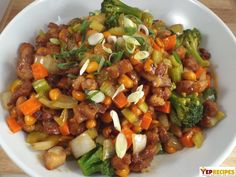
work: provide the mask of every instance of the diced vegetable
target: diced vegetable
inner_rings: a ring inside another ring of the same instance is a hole
[[[175,47],[176,43],[176,35],[171,35],[171,36],[164,38],[163,41],[165,48],[165,50],[171,50]]]
[[[35,63],[31,66],[32,68],[32,72],[35,80],[43,79],[44,78],[48,76],[48,70],[44,67],[45,66],[39,63]]]
[[[70,142],[70,146],[73,154],[75,158],[77,158],[87,153],[93,149],[96,148],[96,144],[95,143],[92,139],[87,133],[84,133],[80,135],[75,138]]]
[[[97,141],[95,142],[101,145],[103,145],[103,143],[105,139],[105,137],[101,135],[99,135],[96,139],[95,141]]]
[[[51,148],[56,145],[59,141],[59,136],[55,135],[50,135],[52,136],[48,136],[45,140],[39,142],[33,143],[31,144],[33,149],[36,150],[42,151],[47,150]]]
[[[100,89],[104,94],[110,97],[114,97],[113,96],[116,91],[115,88],[112,83],[113,82],[108,81],[104,81],[101,86]]]
[[[13,133],[15,133],[21,130],[23,128],[15,121],[17,120],[13,117],[11,117],[9,116],[6,120],[7,123],[9,128],[12,132]]]
[[[91,22],[89,27],[94,30],[97,30],[95,31],[101,32],[105,29],[104,25],[99,22],[95,20],[91,20],[93,21]]]
[[[136,115],[131,111],[127,108],[126,108],[121,111],[121,112],[127,120],[131,123],[135,123],[138,119]]]
[[[84,155],[77,161],[80,168],[85,176],[89,176],[95,173],[101,173],[101,174],[109,176],[113,176],[114,172],[114,170],[111,165],[110,162],[110,160],[107,160],[103,161],[102,158],[103,154],[103,150],[101,146],[98,146],[98,147],[92,150]]]
[[[169,101],[166,101],[164,105],[163,106],[159,106],[158,105],[157,110],[164,113],[170,113],[171,107],[171,105]]]
[[[125,135],[123,133],[119,133],[116,139],[115,147],[116,153],[119,158],[123,158],[126,153],[128,145],[127,147],[127,141]]]
[[[161,124],[164,128],[168,130],[170,126],[167,115],[166,114],[162,114],[159,116],[159,120]]]
[[[123,27],[112,27],[114,28],[110,28],[108,31],[112,34],[110,35],[121,36],[125,34],[125,31]]]
[[[45,166],[48,170],[52,170],[57,168],[65,163],[66,159],[66,153],[64,149],[60,146],[56,146],[52,148],[45,152],[43,156],[43,161]]]
[[[196,73],[196,78],[199,79],[201,75],[205,72],[206,72],[205,68],[201,67],[198,67],[200,68],[196,71],[195,75]]]
[[[36,99],[38,98],[32,97],[31,98],[24,102],[19,105],[19,108],[25,116],[30,115],[31,115],[37,111],[41,108],[41,103]]]
[[[48,71],[48,72],[53,74],[54,73],[57,71],[58,71],[58,66],[57,68],[58,61],[56,59],[49,55],[45,56],[41,56],[37,55],[35,57],[35,61],[33,62],[38,63],[39,63],[43,65]]]
[[[114,155],[115,151],[114,145],[113,144],[111,140],[109,139],[107,139],[103,141],[103,158],[101,159],[105,160],[110,158]]]
[[[150,112],[146,112],[146,114],[145,112],[142,118],[141,124],[141,128],[146,130],[150,127],[152,120],[152,116]]]
[[[75,107],[77,105],[77,101],[71,97],[66,95],[61,94],[59,98],[57,100],[53,101],[48,100],[45,96],[40,96],[39,99],[40,102],[47,107],[51,108],[52,109],[69,109]]]
[[[129,148],[132,144],[132,136],[134,133],[129,127],[125,126],[122,128],[122,132],[125,136],[127,141],[127,148]]]
[[[193,139],[192,140],[193,135],[199,132],[201,132],[201,129],[197,127],[193,127],[189,129],[188,129],[186,133],[180,138],[180,141],[182,144],[183,145],[186,147],[192,147],[194,146]]]
[[[144,135],[140,134],[133,134],[132,136],[133,152],[134,154],[137,153],[141,152],[146,146],[147,141],[147,137],[144,133]]]
[[[127,98],[123,92],[120,92],[119,94],[114,97],[113,101],[116,106],[121,109],[121,108],[125,107],[128,103],[128,99]]]
[[[16,91],[17,88],[21,85],[22,85],[23,81],[22,83],[22,80],[17,79],[13,81],[10,86],[10,90],[12,93]]]
[[[182,34],[183,32],[183,25],[181,24],[175,24],[169,27],[169,29],[174,33],[178,35]]]
[[[6,92],[2,92],[1,95],[1,101],[3,108],[7,110],[9,108],[8,104],[10,101],[12,94],[10,91],[4,91]]]
[[[96,139],[94,138],[98,137],[98,133],[96,129],[97,128],[92,128],[87,130],[83,133],[87,133],[92,139]]]
[[[161,62],[163,58],[162,57],[163,53],[162,52],[158,50],[154,50],[152,54],[152,59],[155,65],[157,65]]]
[[[60,133],[64,136],[66,136],[70,134],[69,127],[66,121],[62,126],[59,127]]]
[[[140,104],[139,103],[138,108],[144,113],[146,113],[148,110],[148,106],[146,102],[144,102]]]
[[[48,137],[48,134],[44,132],[38,131],[32,131],[34,132],[30,132],[26,137],[26,142],[30,144],[36,143],[44,140]]]
[[[196,147],[199,148],[202,146],[204,140],[204,136],[202,131],[201,131],[194,133],[194,134],[192,138],[192,140]]]
[[[121,92],[125,90],[125,88],[124,84],[121,84],[117,89],[112,97],[113,100],[120,92]]]
[[[35,90],[38,94],[43,94],[51,89],[50,85],[49,85],[45,79],[40,79],[42,80],[37,80],[32,83],[33,86]]]

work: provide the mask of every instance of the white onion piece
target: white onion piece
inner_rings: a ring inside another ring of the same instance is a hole
[[[121,92],[125,90],[125,88],[124,84],[121,84],[117,89],[112,97],[113,100],[120,92]]]
[[[136,39],[133,37],[127,35],[123,35],[123,38],[127,44],[128,43],[133,44],[137,46],[140,46],[140,44],[137,39]]]
[[[117,39],[117,43],[120,47],[121,46],[123,45],[125,41],[123,37],[118,37]]]
[[[73,154],[75,158],[78,158],[83,155],[95,148],[96,148],[96,144],[95,143],[92,139],[87,133],[84,133],[78,136],[70,142],[70,146]]]
[[[147,51],[141,51],[137,52],[134,56],[135,59],[139,60],[143,60],[149,57],[150,55],[151,54]]]
[[[2,107],[7,110],[9,108],[8,104],[10,101],[12,94],[10,91],[6,91],[4,92],[3,92],[0,94],[1,98]]]
[[[80,70],[80,75],[82,75],[86,70],[89,64],[90,60],[88,58],[83,65]]]
[[[116,139],[115,147],[116,153],[119,158],[123,158],[127,150],[128,145],[125,135],[123,133],[119,133]]]
[[[131,43],[125,43],[126,50],[131,54],[133,54],[135,51],[136,47],[137,46]]]
[[[142,91],[143,89],[143,85],[139,85],[141,86],[137,87],[136,91]]]
[[[96,94],[94,95],[90,98],[90,99],[96,103],[100,103],[104,101],[105,97],[104,93],[100,91],[96,90],[92,90],[88,92],[88,94],[89,96],[93,94]]]
[[[104,51],[110,54],[112,53],[112,50],[109,48],[105,47],[104,43],[105,45],[105,38],[102,43],[102,47]]]
[[[113,44],[111,43],[115,44],[117,41],[117,37],[113,35],[110,35],[110,37],[109,35],[107,39],[108,43]]]
[[[60,45],[60,42],[58,38],[51,38],[49,39],[51,43],[56,45]]]
[[[101,135],[98,135],[98,136],[95,141],[97,143],[101,145],[103,145],[104,140],[105,142],[105,137]]]
[[[90,46],[91,44],[93,46],[101,42],[103,42],[101,41],[105,38],[104,37],[103,33],[93,33],[95,34],[91,34],[88,38],[88,42]]]
[[[116,130],[121,131],[121,127],[118,115],[116,111],[112,110],[110,111],[110,115],[112,118],[114,126],[116,129]]]
[[[124,17],[124,27],[127,28],[137,28],[137,25],[130,19],[126,17]]]
[[[132,137],[133,148],[133,152],[134,154],[137,153],[141,152],[146,146],[147,141],[147,137],[144,133],[144,135],[140,134],[133,134]]]
[[[136,91],[132,93],[128,96],[128,102],[132,103],[133,101],[135,105],[144,95],[144,92],[141,90],[142,91],[138,90],[140,91]]]
[[[103,141],[103,160],[109,159],[110,158],[114,155],[115,151],[114,145],[113,145],[111,140],[109,139],[107,139]]]
[[[138,31],[139,31],[143,30],[148,37],[149,35],[149,31],[147,27],[145,25],[141,24],[138,26]]]
[[[99,73],[102,68],[105,62],[105,61],[104,57],[101,57],[99,64],[99,66],[97,70]]]

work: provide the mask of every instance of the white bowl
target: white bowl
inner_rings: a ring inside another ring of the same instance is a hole
[[[233,34],[223,22],[213,13],[207,8],[197,1],[193,0],[147,0],[125,0],[125,2],[143,9],[149,9],[152,14],[157,18],[162,19],[169,24],[176,23],[182,23],[187,28],[196,27],[201,30],[203,37],[203,46],[211,52],[212,56],[212,65],[218,76],[219,82],[219,103],[227,115],[226,119],[212,129],[207,131],[206,140],[201,149],[185,149],[172,155],[166,155],[156,156],[149,173],[139,174],[138,176],[161,177],[171,177],[175,176],[190,177],[198,175],[200,166],[212,166],[219,165],[229,154],[235,145],[236,139],[236,133],[235,129],[236,121],[235,117],[236,113],[235,105],[236,95],[236,79],[235,81],[236,72],[235,68],[236,64],[236,41]],[[18,46],[22,41],[32,42],[39,30],[45,28],[49,21],[58,21],[58,15],[64,23],[73,18],[88,15],[89,12],[100,8],[101,0],[41,0],[37,0],[26,8],[12,20],[2,33],[0,37],[0,69],[1,73],[0,82],[0,90],[6,89],[6,87],[15,76],[15,66]],[[12,134],[9,130],[5,122],[5,117],[8,113],[1,109],[0,112],[1,116],[0,123],[0,142],[3,148],[15,163],[27,173],[31,176],[52,177],[62,177],[70,175],[70,177],[77,177],[82,175],[75,161],[71,161],[58,170],[50,171],[46,170],[39,160],[36,153],[25,143],[23,133]],[[137,176],[135,173],[130,176]]]

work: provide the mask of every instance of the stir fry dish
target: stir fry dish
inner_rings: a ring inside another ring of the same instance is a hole
[[[99,11],[92,12],[86,17],[76,18],[65,24],[48,23],[48,31],[40,31],[36,37],[33,45],[29,43],[22,43],[19,47],[19,53],[16,68],[17,78],[2,95],[3,106],[10,112],[6,120],[10,130],[14,133],[24,130],[26,141],[33,150],[42,151],[42,162],[48,170],[55,169],[64,164],[68,158],[73,159],[86,177],[99,172],[104,175],[126,177],[131,172],[139,173],[149,170],[152,161],[156,155],[166,153],[171,154],[181,150],[185,147],[189,148],[194,147],[200,148],[204,140],[204,130],[213,127],[226,116],[218,108],[217,101],[216,82],[210,64],[211,55],[206,49],[200,48],[201,34],[198,29],[184,29],[182,24],[167,25],[161,20],[155,20],[150,13],[128,5],[118,0],[104,0]]]

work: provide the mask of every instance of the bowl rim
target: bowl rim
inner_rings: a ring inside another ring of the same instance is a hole
[[[30,168],[26,165],[12,152],[7,144],[2,139],[0,135],[0,145],[4,151],[12,161],[13,162],[28,175],[30,176],[37,177],[41,177],[40,175],[36,173],[33,169]],[[210,15],[223,26],[226,31],[230,36],[234,42],[234,43],[236,47],[236,37],[230,29],[223,21],[220,17],[215,14],[214,12],[201,2],[197,0],[189,0],[189,1],[205,11]],[[8,23],[0,34],[0,42],[3,35],[4,37],[5,32],[10,28],[19,17],[25,14],[27,10],[32,8],[45,1],[47,0],[35,0],[35,1],[31,3],[25,7]],[[225,150],[224,153],[220,154],[216,160],[210,164],[208,165],[211,166],[218,166],[228,157],[235,147],[236,145],[236,135],[233,140],[228,146]]]

